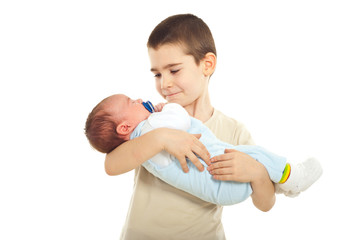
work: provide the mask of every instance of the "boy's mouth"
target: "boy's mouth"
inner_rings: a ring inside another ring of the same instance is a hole
[[[180,93],[178,92],[174,93],[166,94],[165,97],[168,98],[174,97],[176,95]]]

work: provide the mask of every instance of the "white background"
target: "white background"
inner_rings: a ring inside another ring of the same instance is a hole
[[[322,178],[306,192],[294,199],[278,196],[276,206],[268,213],[259,212],[249,200],[244,203],[224,208],[223,221],[228,240],[245,239],[276,239],[280,238],[301,239],[353,239],[359,236],[357,228],[358,210],[358,148],[359,124],[358,109],[359,51],[359,9],[355,1],[142,1],[84,1],[74,0],[52,1],[13,1],[0,2],[0,101],[1,107],[0,130],[1,147],[0,156],[0,239],[96,239],[113,240],[119,238],[132,194],[133,172],[114,177],[107,176],[103,169],[104,156],[91,149],[83,133],[84,124],[88,114],[97,102],[110,94],[122,92],[134,98],[140,97],[156,103],[162,100],[155,90],[147,53],[146,43],[151,30],[164,18],[177,13],[194,13],[203,19],[211,29],[217,45],[218,65],[210,83],[210,90],[213,106],[247,125],[257,143],[272,151],[298,162],[309,156],[315,156],[321,160],[324,170]]]

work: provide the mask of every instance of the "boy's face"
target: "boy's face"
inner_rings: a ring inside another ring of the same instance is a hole
[[[148,118],[150,114],[151,113],[147,110],[145,108],[142,104],[142,99],[133,100],[128,97],[125,95],[121,94],[117,94],[112,96],[107,103],[107,107],[109,112],[114,116],[119,116],[117,117],[121,120],[125,120],[129,121],[132,125],[136,126],[142,121]]]
[[[204,94],[207,88],[208,79],[203,72],[203,61],[198,66],[196,63],[193,56],[185,54],[180,45],[165,44],[161,46],[158,49],[148,48],[151,66],[151,70],[155,76],[157,91],[169,102],[177,103],[185,107],[196,102],[196,100]]]

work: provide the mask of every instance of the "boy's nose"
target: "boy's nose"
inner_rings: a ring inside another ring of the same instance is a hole
[[[173,84],[172,79],[171,81],[171,77],[165,77],[163,76],[161,80],[161,88],[163,89],[171,87]]]

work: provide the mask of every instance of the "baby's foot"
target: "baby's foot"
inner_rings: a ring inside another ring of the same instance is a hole
[[[290,175],[288,179],[284,184],[275,183],[276,193],[282,193],[289,197],[295,197],[308,188],[316,181],[317,181],[322,174],[323,171],[320,162],[314,158],[310,158],[305,161],[301,163],[295,165],[291,165],[291,171]]]

